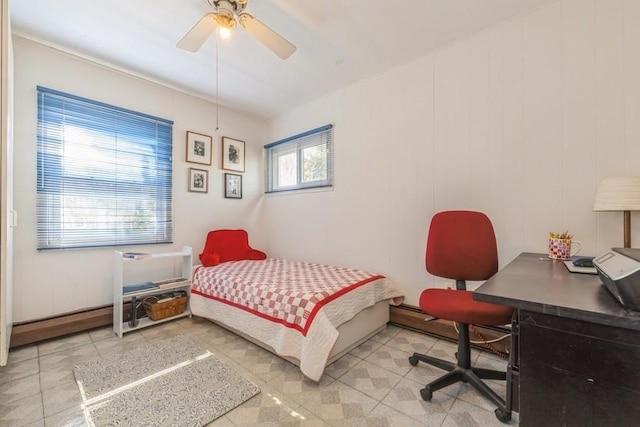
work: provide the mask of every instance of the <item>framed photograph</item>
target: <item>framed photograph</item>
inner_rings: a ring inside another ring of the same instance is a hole
[[[212,165],[212,137],[210,136],[200,134],[193,132],[187,131],[186,152],[186,162],[197,163],[207,165]]]
[[[242,199],[242,175],[227,173],[225,173],[225,198],[233,198]]]
[[[222,137],[222,169],[240,172],[245,172],[245,142],[227,137]]]
[[[193,192],[208,193],[208,171],[206,170],[191,168],[189,168],[189,178],[188,191]]]

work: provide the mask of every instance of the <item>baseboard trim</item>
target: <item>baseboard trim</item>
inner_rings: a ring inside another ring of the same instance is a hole
[[[113,305],[108,305],[86,310],[34,321],[21,323],[13,325],[10,342],[10,348],[14,348],[43,341],[54,338],[102,327],[108,326],[113,324]],[[125,322],[129,319],[125,317],[130,313],[130,303],[124,303]]]
[[[438,319],[428,321],[424,320],[429,317],[417,307],[403,304],[403,305],[390,307],[390,323],[405,328],[430,335],[439,338],[443,338],[452,341],[457,342],[458,334],[454,327],[452,322]],[[486,340],[489,341],[496,339],[506,334],[510,334],[510,330],[505,328],[495,327],[477,326],[475,327]],[[492,344],[494,348],[503,353],[509,353],[511,345],[511,336]],[[472,343],[473,347],[489,351],[492,351],[488,345],[479,343]],[[480,339],[471,331],[470,333],[472,342]]]
[[[14,324],[11,336],[10,349],[96,328],[108,326],[113,324],[113,306],[109,305],[30,322]],[[457,341],[457,334],[451,322],[439,320],[425,321],[426,315],[417,307],[403,304],[399,306],[390,306],[390,323],[394,325],[452,341]],[[485,338],[490,341],[510,332],[508,329],[496,327],[476,327]],[[509,352],[511,344],[510,336],[492,345],[501,352]],[[123,309],[125,316],[124,321],[128,320],[127,316],[130,312],[130,303],[125,303]],[[490,351],[491,350],[486,344],[471,344],[475,347]],[[472,341],[476,339],[472,331]]]

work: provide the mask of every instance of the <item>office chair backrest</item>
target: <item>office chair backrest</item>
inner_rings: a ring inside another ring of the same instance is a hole
[[[488,217],[483,213],[473,211],[454,210],[439,212],[433,216],[428,233],[425,260],[426,268],[429,273],[436,276],[456,280],[486,280],[495,274],[498,270],[497,244],[493,227]]]

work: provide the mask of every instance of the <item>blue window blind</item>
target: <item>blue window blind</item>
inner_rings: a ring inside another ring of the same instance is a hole
[[[313,188],[333,186],[333,125],[328,125],[265,145],[265,189],[266,193]]]
[[[173,239],[172,192],[172,130],[173,122],[38,86],[37,191],[37,227],[38,249],[56,249],[143,244],[171,243]]]

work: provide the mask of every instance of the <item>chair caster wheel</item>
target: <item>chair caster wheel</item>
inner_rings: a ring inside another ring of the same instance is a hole
[[[499,408],[494,411],[494,413],[500,422],[505,423],[511,420],[511,413],[507,413],[507,412]]]
[[[418,359],[413,356],[411,356],[410,355],[409,360],[410,365],[415,366],[418,364]]]
[[[432,398],[432,392],[429,387],[426,387],[422,389],[421,388],[420,392],[422,399],[426,401],[430,401]]]

